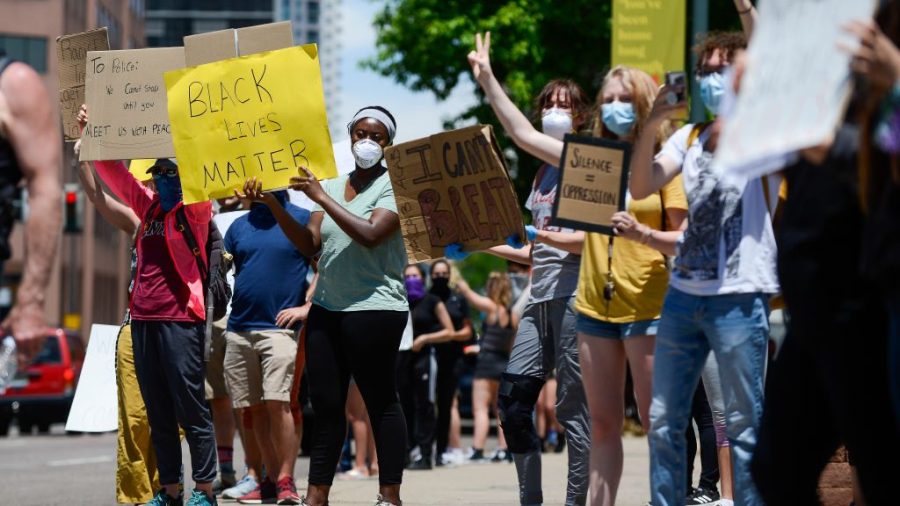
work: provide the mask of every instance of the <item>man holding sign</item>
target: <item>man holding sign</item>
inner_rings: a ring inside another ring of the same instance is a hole
[[[136,245],[137,259],[130,307],[135,367],[141,392],[146,406],[162,489],[150,503],[159,506],[182,504],[180,486],[182,465],[179,426],[183,427],[191,453],[192,473],[196,486],[187,504],[193,506],[216,504],[212,491],[212,482],[216,475],[216,448],[210,412],[205,399],[205,365],[203,356],[206,314],[204,276],[200,264],[209,265],[205,255],[212,212],[210,202],[203,202],[187,206],[183,204],[178,165],[171,159],[158,159],[147,172],[152,174],[157,192],[153,193],[139,182],[122,162],[102,161],[95,163],[97,174],[117,197],[132,209],[141,219]],[[193,235],[197,257],[189,246],[188,234]]]

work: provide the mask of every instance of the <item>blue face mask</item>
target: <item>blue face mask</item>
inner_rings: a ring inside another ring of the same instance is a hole
[[[632,103],[626,103],[617,100],[611,103],[606,103],[601,106],[602,120],[607,129],[620,137],[624,137],[631,133],[634,127],[636,121],[636,117],[634,107]]]
[[[174,208],[182,199],[182,188],[180,182],[180,178],[177,176],[172,177],[164,175],[154,175],[154,181],[160,200],[160,205],[163,211],[167,212]]]
[[[722,99],[725,93],[725,81],[723,73],[715,72],[700,78],[700,88],[701,98],[704,105],[709,112],[714,115],[718,115]]]

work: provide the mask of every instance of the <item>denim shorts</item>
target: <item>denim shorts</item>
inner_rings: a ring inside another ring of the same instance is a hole
[[[644,320],[626,323],[615,323],[599,320],[583,314],[578,313],[576,323],[576,331],[590,336],[610,339],[623,340],[636,336],[652,335],[656,335],[659,323],[659,319],[654,319]]]

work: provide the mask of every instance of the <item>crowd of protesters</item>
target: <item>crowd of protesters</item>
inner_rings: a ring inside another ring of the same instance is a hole
[[[654,506],[815,504],[819,475],[839,446],[847,447],[859,492],[858,504],[892,504],[898,466],[891,458],[900,447],[900,168],[900,1],[882,1],[876,17],[844,28],[862,43],[851,51],[855,89],[843,123],[829,142],[803,151],[795,162],[774,174],[751,180],[723,177],[711,167],[729,100],[739,89],[745,69],[741,54],[757,20],[750,0],[734,0],[745,31],[708,34],[697,45],[696,81],[709,121],[678,126],[675,115],[686,107],[684,85],[659,86],[641,70],[619,65],[605,75],[592,108],[589,95],[570,79],[549,81],[534,102],[540,129],[511,102],[490,66],[490,33],[476,35],[476,49],[467,55],[476,82],[511,140],[542,162],[525,203],[532,216],[525,236],[482,252],[508,260],[508,272],[491,272],[481,293],[469,286],[453,262],[467,255],[449,246],[446,260],[407,265],[396,202],[383,155],[398,131],[395,117],[382,106],[363,107],[348,124],[354,166],[342,176],[321,183],[304,167],[291,181],[291,189],[308,198],[306,208],[293,204],[287,191],[263,192],[258,181],[250,178],[232,199],[184,205],[176,159],[157,159],[141,182],[120,161],[80,165],[79,178],[103,218],[134,237],[131,295],[117,349],[120,392],[118,501],[165,506],[184,502],[180,436],[187,439],[196,489],[186,496],[189,505],[216,504],[216,496],[248,503],[327,505],[351,423],[356,460],[338,479],[378,478],[377,506],[399,505],[403,471],[490,461],[515,463],[520,505],[543,505],[541,455],[548,442],[568,452],[567,487],[565,505],[614,505],[623,467],[622,434],[626,419],[627,384],[650,447],[650,501]],[[632,151],[626,210],[612,216],[613,235],[577,231],[552,225],[564,134],[581,133],[630,144]],[[303,377],[314,417],[309,447],[310,469],[305,497],[296,491],[294,467],[304,429],[298,395]],[[212,322],[213,261],[233,264],[232,296],[227,315]],[[473,446],[465,452],[460,437],[460,377],[472,374]],[[777,355],[770,356],[769,315],[782,294],[789,331]],[[238,480],[232,456],[236,433],[245,451],[244,476]],[[694,488],[691,470],[699,442],[702,468],[699,486]],[[494,415],[498,438],[492,454],[487,447]]]

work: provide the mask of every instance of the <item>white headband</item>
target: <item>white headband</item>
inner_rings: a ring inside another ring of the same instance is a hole
[[[390,116],[381,110],[373,108],[364,108],[356,114],[348,125],[348,131],[352,129],[355,124],[362,119],[367,118],[372,118],[382,123],[388,131],[389,138],[389,142],[393,141],[396,131],[396,124]]]

